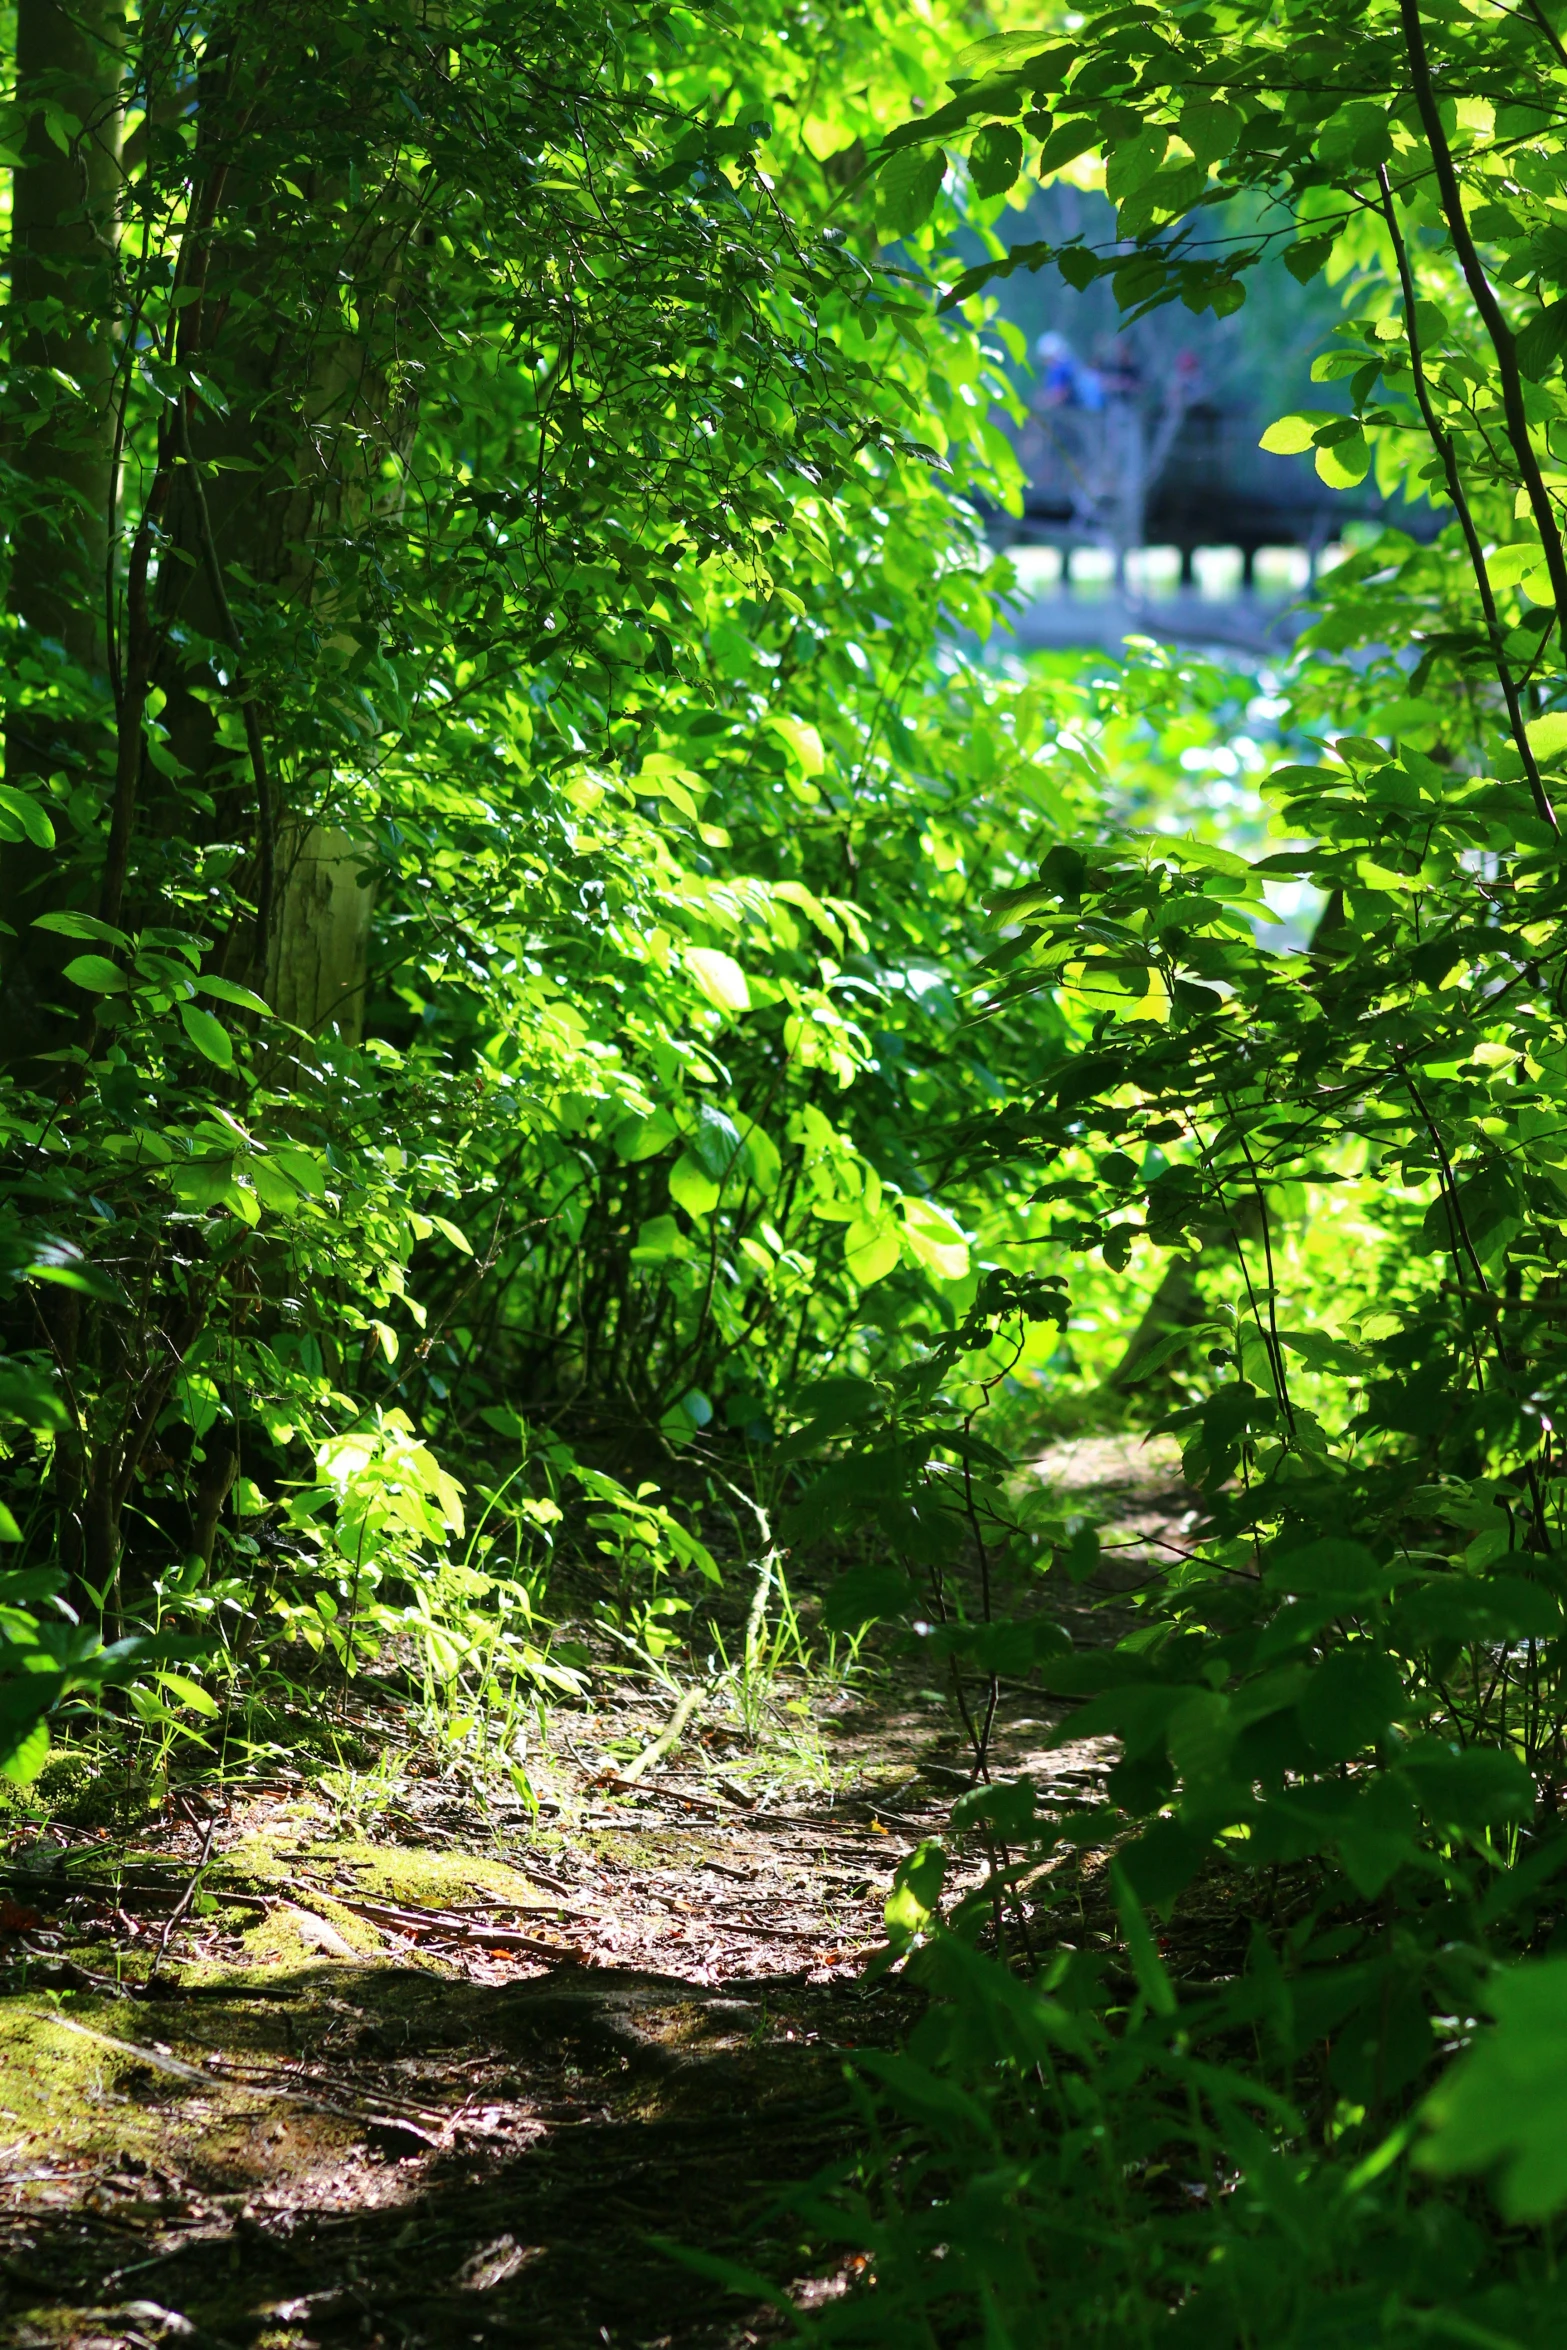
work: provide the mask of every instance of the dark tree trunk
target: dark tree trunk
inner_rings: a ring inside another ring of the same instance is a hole
[[[17,783],[62,773],[96,791],[112,758],[113,732],[107,720],[109,560],[114,511],[113,398],[123,16],[115,0],[20,0],[17,23],[17,92],[26,123],[14,184],[11,251],[12,379],[7,454],[22,486],[9,578],[9,607],[24,621],[43,662],[76,671],[74,689],[52,699],[67,715],[13,715],[4,742],[7,779]],[[30,1053],[52,1037],[56,1022],[48,1011],[69,946],[29,927],[46,906],[85,895],[92,877],[57,854],[22,842],[0,847],[0,913],[16,935],[0,937],[6,1058]]]

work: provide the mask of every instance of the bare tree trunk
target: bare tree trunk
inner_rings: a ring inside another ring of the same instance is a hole
[[[112,501],[111,380],[119,178],[122,11],[117,0],[83,0],[68,10],[53,0],[20,0],[16,60],[19,104],[27,115],[22,165],[15,175],[12,226],[12,304],[19,324],[11,357],[23,374],[13,458],[32,496],[12,546],[12,606],[39,634],[59,642],[79,666],[100,676],[105,672],[107,560]],[[78,387],[74,396],[59,385],[62,374]]]
[[[302,157],[289,166],[318,207],[317,243],[305,252],[273,223],[284,207],[266,174],[275,171],[295,77],[307,68],[300,12],[259,0],[232,18],[226,49],[204,71],[200,130],[210,217],[189,241],[180,353],[222,384],[226,407],[191,405],[167,514],[169,557],[159,577],[165,627],[177,619],[184,645],[170,643],[159,664],[172,752],[216,802],[220,835],[252,844],[244,884],[257,907],[254,935],[226,951],[224,969],[260,988],[283,1015],[315,1034],[332,1025],[353,1041],[362,1033],[370,896],[355,878],[366,853],[329,823],[311,824],[298,805],[304,794],[274,738],[274,711],[291,631],[306,639],[312,666],[322,643],[351,650],[365,618],[361,542],[387,500],[385,457],[406,450],[413,414],[390,356],[397,309],[406,296],[409,233],[386,202],[367,214]],[[221,748],[207,666],[187,649],[202,640],[218,648],[245,719],[245,754]],[[342,293],[351,287],[360,331],[343,332]]]
[[[87,697],[107,690],[109,561],[114,508],[112,398],[120,163],[123,12],[116,0],[20,0],[17,23],[16,86],[26,125],[14,183],[11,245],[12,385],[7,454],[24,488],[11,551],[10,603],[44,653],[76,668]],[[46,1007],[68,948],[29,927],[51,890],[71,885],[63,858],[27,843],[0,847],[0,911],[16,936],[0,938],[7,1057],[38,1050],[51,1025]],[[12,719],[5,740],[6,775],[14,782],[64,772],[91,784],[113,753],[111,728],[45,708]]]
[[[265,993],[275,1012],[315,1037],[334,1031],[345,1043],[359,1043],[363,1032],[372,888],[359,878],[369,851],[340,828],[311,824],[285,836],[280,864],[280,890],[266,968]]]
[[[1256,1238],[1261,1228],[1255,1200],[1248,1195],[1238,1201],[1233,1222],[1210,1222],[1194,1228],[1200,1251],[1197,1257],[1178,1255],[1172,1260],[1105,1386],[1120,1393],[1138,1385],[1144,1361],[1160,1341],[1173,1330],[1201,1322],[1207,1313],[1201,1286],[1203,1274],[1216,1267],[1232,1275],[1237,1271],[1236,1236]]]

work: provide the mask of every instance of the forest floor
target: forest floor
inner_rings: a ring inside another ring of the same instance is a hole
[[[922,1685],[918,1657],[898,1654],[841,1683],[776,1684],[758,1735],[717,1714],[640,1779],[624,1763],[665,1725],[671,1700],[645,1688],[553,1715],[536,1820],[456,1781],[414,1750],[331,1802],[305,1782],[188,1791],[130,1834],[35,1821],[0,1854],[0,2340],[15,2350],[112,2350],[179,2341],[231,2350],[524,2343],[550,2350],[732,2350],[780,2338],[787,2319],[678,2257],[676,2244],[775,2281],[797,2309],[853,2288],[857,2255],[803,2216],[789,2191],[852,2153],[862,2130],[849,2075],[853,2050],[897,2043],[916,2001],[895,1973],[869,1970],[894,1869],[969,1785],[971,1758],[948,1693]],[[1047,1455],[1039,1472],[1115,1528],[1114,1573],[1076,1593],[1037,1587],[1088,1642],[1123,1628],[1126,1596],[1187,1504],[1168,1450],[1097,1438]],[[989,1758],[995,1776],[1026,1771],[1068,1806],[1090,1797],[1111,1757],[1103,1741],[1048,1747],[1059,1708],[1024,1685],[1004,1686]],[[394,1759],[396,1722],[359,1717]]]

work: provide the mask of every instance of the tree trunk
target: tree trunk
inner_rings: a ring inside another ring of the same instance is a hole
[[[13,338],[8,450],[19,507],[12,538],[9,603],[36,643],[36,657],[61,671],[61,691],[12,716],[6,730],[5,771],[13,783],[63,772],[93,789],[112,753],[112,733],[101,712],[107,699],[109,555],[114,511],[112,392],[116,303],[116,228],[119,202],[123,15],[117,0],[21,0],[17,22],[16,88],[25,126],[13,193],[11,255]],[[0,935],[0,990],[8,1058],[37,1050],[54,1027],[47,1009],[70,945],[30,928],[35,915],[85,883],[56,852],[9,841],[0,850],[0,913],[16,935]]]
[[[225,971],[263,990],[284,989],[274,1008],[314,1033],[331,1024],[356,1040],[362,1028],[370,898],[354,877],[365,852],[300,807],[303,783],[273,751],[277,710],[333,652],[352,659],[365,624],[366,538],[387,498],[385,458],[407,451],[413,411],[392,358],[412,236],[384,188],[368,208],[299,150],[298,119],[316,100],[314,55],[330,27],[262,0],[233,17],[226,49],[204,69],[198,138],[209,216],[186,241],[180,355],[221,386],[224,404],[191,403],[168,509],[168,550],[159,578],[163,649],[158,664],[171,750],[216,805],[216,835],[250,845],[243,883],[257,908],[253,935],[225,953]],[[214,650],[245,719],[245,748],[223,747],[211,693]],[[370,62],[350,45],[332,57],[326,111],[347,110]],[[285,175],[312,206],[309,237],[290,225],[299,200],[279,188]],[[345,302],[358,331],[343,331]]]
[[[341,829],[314,824],[285,834],[280,862],[280,891],[266,969],[265,995],[279,1016],[317,1037],[334,1030],[345,1043],[358,1044],[363,1034],[369,932],[374,892],[359,876],[369,851]]]
[[[11,605],[37,634],[58,642],[80,667],[102,679],[106,655],[106,579],[112,503],[111,378],[119,179],[122,10],[117,0],[82,0],[68,11],[54,0],[20,0],[17,43],[18,102],[27,117],[22,164],[15,175],[12,226],[12,302],[18,323],[11,357],[23,380],[15,385],[14,460],[26,486],[26,505],[12,544]],[[78,387],[75,396],[62,390],[61,374]]]
[[[1236,1237],[1257,1238],[1262,1227],[1256,1201],[1247,1195],[1238,1200],[1233,1223],[1205,1223],[1194,1229],[1199,1248],[1198,1257],[1179,1255],[1172,1260],[1105,1386],[1112,1391],[1124,1392],[1138,1385],[1145,1359],[1169,1332],[1201,1322],[1209,1312],[1202,1295],[1201,1275],[1215,1267],[1231,1275],[1237,1274]]]

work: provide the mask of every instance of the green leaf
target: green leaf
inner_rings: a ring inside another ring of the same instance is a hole
[[[744,972],[733,958],[720,950],[688,947],[683,952],[684,964],[704,996],[719,1011],[728,1013],[741,1012],[750,1009],[750,993]]]
[[[1551,305],[1537,314],[1518,335],[1516,341],[1516,357],[1520,373],[1533,380],[1542,381],[1567,353],[1567,299]]]
[[[80,987],[101,994],[123,994],[129,991],[129,982],[125,974],[104,956],[84,955],[73,958],[65,967],[64,976]]]
[[[37,1600],[51,1597],[67,1588],[67,1576],[55,1566],[0,1571],[0,1605],[16,1607]]]
[[[1327,258],[1337,242],[1337,233],[1328,237],[1302,237],[1300,244],[1288,244],[1283,253],[1283,262],[1298,284],[1307,284],[1327,266]]]
[[[1166,1723],[1166,1740],[1170,1758],[1188,1790],[1201,1790],[1225,1779],[1239,1726],[1229,1699],[1221,1693],[1203,1687],[1180,1695]]]
[[[692,1250],[675,1217],[666,1214],[644,1221],[639,1228],[637,1242],[629,1253],[633,1264],[651,1265],[688,1256]]]
[[[220,1068],[232,1068],[234,1059],[233,1044],[227,1032],[216,1018],[194,1005],[182,1004],[179,1008],[179,1019],[188,1039],[203,1056]]]
[[[1407,1702],[1403,1681],[1392,1659],[1369,1643],[1357,1642],[1334,1650],[1316,1667],[1297,1709],[1311,1747],[1330,1762],[1348,1761],[1386,1733]]]
[[[1480,1576],[1462,1573],[1434,1577],[1402,1595],[1390,1627],[1401,1647],[1422,1647],[1442,1639],[1454,1639],[1463,1644],[1559,1637],[1563,1629],[1562,1604],[1555,1594],[1543,1585],[1506,1573]]]
[[[1316,432],[1325,424],[1335,421],[1332,412],[1314,410],[1293,413],[1277,420],[1261,436],[1258,446],[1269,453],[1285,454],[1301,453],[1313,446]]]
[[[1117,1861],[1135,1900],[1163,1910],[1198,1874],[1212,1847],[1206,1837],[1194,1833],[1172,1817],[1160,1817],[1133,1842],[1122,1848]]]
[[[956,1657],[967,1668],[979,1674],[1024,1679],[1036,1666],[1068,1652],[1069,1640],[1064,1631],[1047,1617],[1024,1619],[997,1619],[967,1623],[953,1622],[933,1628],[927,1636],[931,1655]]]
[[[1331,487],[1340,488],[1356,486],[1365,478],[1370,466],[1370,448],[1363,435],[1355,433],[1328,446],[1318,446],[1315,456],[1315,468],[1320,478]]]
[[[1244,124],[1244,119],[1238,108],[1222,101],[1198,100],[1185,105],[1179,120],[1179,134],[1190,148],[1198,163],[1205,166],[1215,164],[1233,150]]]
[[[1076,290],[1081,291],[1105,272],[1109,265],[1085,247],[1072,244],[1056,254],[1056,265],[1062,278]]]
[[[903,1240],[912,1255],[931,1273],[944,1280],[961,1280],[969,1270],[969,1243],[949,1216],[934,1203],[910,1195],[901,1202]]]
[[[1017,180],[1022,166],[1023,150],[1021,133],[1013,125],[992,125],[984,126],[976,135],[970,147],[969,168],[975,192],[983,199],[990,199],[1005,192]]]
[[[1059,42],[1059,32],[1048,28],[1025,28],[988,35],[966,46],[952,59],[950,70],[955,77],[969,79],[1022,70],[1048,51],[1048,62],[1065,62],[1072,53],[1052,46]]]
[[[877,221],[885,234],[895,238],[913,235],[929,218],[941,189],[946,169],[946,155],[940,148],[929,153],[912,146],[896,152],[878,174],[875,184]]]
[[[1363,1604],[1385,1591],[1389,1578],[1365,1544],[1337,1537],[1326,1537],[1299,1547],[1274,1549],[1266,1559],[1264,1581],[1269,1588],[1307,1597],[1330,1596],[1351,1606]]]
[[[0,1727],[0,1777],[18,1786],[28,1786],[37,1779],[49,1757],[51,1742],[48,1724],[41,1712],[23,1728],[13,1724]],[[47,1677],[39,1676],[40,1684]]]
[[[1543,765],[1555,765],[1567,751],[1567,711],[1555,711],[1526,724],[1525,733],[1537,760]]]
[[[846,1270],[862,1291],[875,1284],[893,1270],[900,1260],[901,1251],[896,1229],[887,1218],[872,1221],[857,1219],[846,1229],[844,1245]]]
[[[265,1208],[275,1213],[292,1214],[298,1210],[299,1193],[283,1174],[265,1158],[253,1157],[246,1161],[246,1172],[257,1197]]]
[[[1135,1979],[1151,2011],[1164,2018],[1177,2013],[1176,1995],[1147,1922],[1145,1913],[1119,1860],[1111,1862],[1111,1885]]]
[[[233,1161],[230,1156],[177,1162],[170,1168],[170,1179],[177,1195],[186,1206],[198,1212],[221,1203],[233,1181]]]
[[[829,1585],[822,1606],[822,1621],[828,1630],[854,1633],[871,1621],[904,1613],[910,1606],[915,1592],[908,1575],[895,1567],[870,1565],[851,1569]]]
[[[0,812],[14,821],[23,836],[40,848],[51,849],[55,846],[55,834],[51,820],[37,799],[11,785],[0,784]]]
[[[1038,178],[1044,178],[1100,144],[1100,131],[1096,121],[1086,118],[1075,118],[1056,123],[1044,141],[1035,167]]]
[[[1485,2001],[1495,2025],[1454,2063],[1420,2110],[1430,2135],[1416,2157],[1420,2167],[1440,2177],[1494,2171],[1496,2201],[1512,2224],[1540,2224],[1567,2204],[1567,1958],[1525,1962],[1497,1972],[1487,1986]]]
[[[1433,1822],[1473,1833],[1531,1817],[1537,1794],[1532,1776],[1516,1755],[1482,1744],[1460,1749],[1437,1737],[1427,1737],[1416,1742],[1402,1755],[1400,1768],[1412,1779],[1419,1802]]]
[[[1368,1901],[1377,1898],[1399,1870],[1415,1858],[1419,1814],[1405,1787],[1390,1775],[1378,1775],[1354,1794],[1347,1816],[1339,1827],[1336,1839],[1340,1858],[1351,1883]]]
[[[64,910],[46,913],[34,919],[32,927],[67,937],[100,942],[124,949],[129,947],[130,940],[127,934],[84,912]]]
[[[737,1168],[742,1149],[739,1131],[733,1119],[706,1101],[699,1103],[686,1135],[687,1148],[707,1174],[720,1182],[726,1180]]]
[[[1530,572],[1540,566],[1543,560],[1542,548],[1537,536],[1498,548],[1487,560],[1487,568],[1493,588],[1499,589],[1514,586]]]
[[[1153,178],[1162,163],[1169,144],[1169,132],[1162,128],[1146,127],[1114,146],[1107,156],[1105,186],[1110,200],[1117,205]]]
[[[883,1405],[883,1390],[876,1382],[850,1375],[840,1375],[809,1383],[795,1395],[795,1407],[811,1414],[807,1423],[779,1447],[777,1458],[784,1462],[806,1456],[833,1435],[872,1416]]]
[[[220,977],[202,976],[195,981],[199,992],[257,1014],[270,1016],[270,1008],[260,996],[250,989],[232,981]]]
[[[1037,1791],[1032,1781],[1020,1779],[979,1784],[960,1796],[952,1807],[950,1818],[954,1830],[986,1825],[1004,1842],[1027,1842],[1040,1832]]]
[[[926,2126],[937,2125],[949,2143],[954,2130],[972,2132],[986,2148],[995,2146],[995,2127],[980,2100],[953,2079],[929,2069],[908,2056],[867,2050],[857,2056],[857,2067],[878,2081],[899,2106]],[[897,1893],[887,1904],[889,1940],[896,1951],[904,1950],[920,1927],[906,1927],[903,1920],[921,1914],[916,1898],[905,1899]],[[991,2340],[999,2343],[1002,2337],[992,2332]]]
[[[899,1864],[894,1875],[893,1888],[883,1908],[888,1938],[895,1948],[904,1947],[928,1928],[937,1911],[946,1874],[946,1856],[939,1842],[926,1838]]]
[[[669,1175],[668,1186],[671,1198],[694,1219],[704,1219],[718,1203],[722,1187],[698,1162],[689,1152],[684,1151]]]
[[[268,1158],[283,1171],[290,1181],[310,1197],[321,1197],[326,1187],[326,1172],[320,1161],[312,1154],[296,1146],[276,1145],[267,1153]]]
[[[182,1704],[207,1717],[216,1717],[221,1709],[211,1694],[186,1676],[164,1668],[155,1675],[156,1681]]]
[[[816,726],[800,718],[785,713],[773,713],[767,720],[768,727],[786,744],[801,775],[808,780],[822,773],[826,765],[826,754],[821,735]]]
[[[741,1129],[743,1157],[752,1182],[759,1191],[769,1194],[775,1189],[781,1177],[782,1163],[778,1148],[764,1129],[750,1121],[743,1121]]]
[[[635,1164],[657,1155],[677,1139],[679,1129],[674,1118],[667,1110],[660,1108],[645,1117],[634,1117],[623,1122],[615,1131],[614,1142],[617,1153],[626,1163]]]

